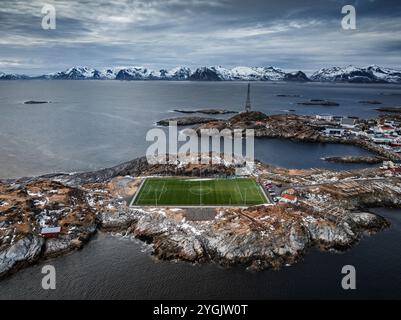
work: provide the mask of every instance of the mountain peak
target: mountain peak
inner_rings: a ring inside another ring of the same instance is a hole
[[[383,68],[376,65],[370,65],[366,67],[359,67],[351,65],[342,67],[336,66],[321,69],[314,73],[309,79],[303,71],[286,72],[281,69],[272,66],[262,67],[236,66],[238,67],[228,68],[219,65],[217,66],[203,66],[193,70],[185,66],[178,66],[171,69],[162,69],[154,70],[144,66],[131,66],[107,68],[100,70],[85,66],[76,66],[69,68],[64,71],[46,74],[39,77],[30,77],[23,75],[0,73],[0,80],[30,79],[69,80],[168,80],[219,81],[311,81],[370,83],[401,83],[401,71],[387,68]]]
[[[367,67],[358,67],[351,65],[344,67],[339,67],[323,68],[316,72],[311,76],[311,80],[316,81],[342,82],[361,83],[401,83],[401,72],[393,69],[383,68],[376,65],[371,65]]]

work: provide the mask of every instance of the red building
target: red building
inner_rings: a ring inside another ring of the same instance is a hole
[[[283,194],[281,197],[280,202],[285,203],[290,203],[295,204],[297,201],[298,200],[296,196],[288,194]]]

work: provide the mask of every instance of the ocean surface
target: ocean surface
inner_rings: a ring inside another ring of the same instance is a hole
[[[145,245],[138,241],[99,233],[83,250],[27,268],[0,282],[0,299],[79,298],[165,299],[214,298],[228,299],[303,298],[401,298],[401,209],[375,209],[377,213],[387,217],[392,224],[390,228],[378,234],[366,237],[354,248],[344,253],[322,252],[312,249],[302,262],[278,271],[250,272],[241,267],[224,269],[212,264],[194,266],[190,264],[154,261]],[[182,115],[171,112],[174,108],[223,108],[240,111],[244,106],[247,84],[243,82],[91,81],[0,81],[0,178],[29,176],[53,172],[67,172],[91,170],[112,166],[144,154],[149,144],[145,139],[146,132],[153,127],[157,120]],[[360,104],[359,100],[380,100],[383,106],[396,106],[401,104],[401,86],[369,85],[258,82],[251,85],[252,108],[272,115],[291,111],[298,114],[330,114],[369,118],[378,116],[377,105]],[[261,139],[255,141],[255,157],[273,165],[294,168],[323,168],[346,170],[369,166],[365,165],[326,163],[320,157],[339,155],[357,155],[370,154],[366,151],[352,146],[301,143],[277,139]],[[53,291],[41,290],[41,266],[52,263],[57,269],[57,289]],[[355,265],[357,272],[357,290],[345,291],[341,289],[341,267],[346,264]],[[303,106],[296,103],[311,99],[326,99],[341,103],[338,107]],[[26,100],[48,100],[49,104],[24,105]],[[298,97],[277,97],[281,94],[302,96]]]
[[[0,81],[0,178],[27,176],[63,171],[69,172],[91,170],[112,166],[145,154],[150,143],[145,140],[146,133],[160,119],[182,115],[170,111],[177,108],[224,108],[241,111],[245,103],[247,85],[243,82],[181,82],[159,81],[30,81]],[[358,116],[364,118],[377,117],[376,105],[366,105],[357,103],[361,100],[379,100],[386,106],[401,105],[401,86],[299,83],[256,82],[251,85],[252,108],[270,114],[277,114],[292,110],[299,114],[325,114]],[[263,139],[256,142],[255,151],[257,158],[275,165],[300,168],[321,167],[337,169],[346,169],[359,166],[324,163],[320,158],[328,155],[359,154],[366,154],[366,151],[351,146],[333,145],[325,145]],[[341,104],[337,107],[303,106],[296,103],[311,99],[329,99]],[[28,100],[52,101],[48,104],[23,104]],[[301,97],[278,97],[279,94],[303,96]]]

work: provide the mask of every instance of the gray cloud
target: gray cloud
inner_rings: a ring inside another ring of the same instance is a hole
[[[278,1],[254,0],[133,0],[64,1],[60,0],[46,1],[57,8],[57,30],[41,30],[41,9],[44,4],[43,0],[21,1],[2,0],[0,11],[0,70],[6,72],[40,73],[60,70],[75,65],[88,65],[97,68],[126,65],[145,65],[156,68],[183,65],[195,67],[201,65],[221,65],[229,67],[238,65],[261,66],[272,65],[291,70],[298,68],[311,71],[324,66],[351,64],[377,64],[385,66],[400,67],[401,48],[399,38],[401,26],[401,2],[397,0],[346,0],[310,0],[298,1],[282,0]],[[357,31],[345,31],[341,29],[341,7],[346,4],[355,4],[357,12]]]

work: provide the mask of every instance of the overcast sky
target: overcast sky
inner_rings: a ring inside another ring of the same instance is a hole
[[[228,67],[239,66],[275,66],[287,70],[314,71],[322,67],[353,64],[360,66],[374,64],[401,69],[401,0],[259,0],[108,0],[87,1],[35,0],[0,0],[0,71],[33,74],[38,74],[63,70],[71,66],[82,65],[98,68],[120,66],[144,65],[153,68],[168,68],[180,65],[193,67],[215,65]],[[341,7],[346,4],[356,5],[357,30],[343,30],[341,26]],[[41,26],[42,17],[41,10],[44,3],[55,5],[57,15],[57,30],[43,30]]]

